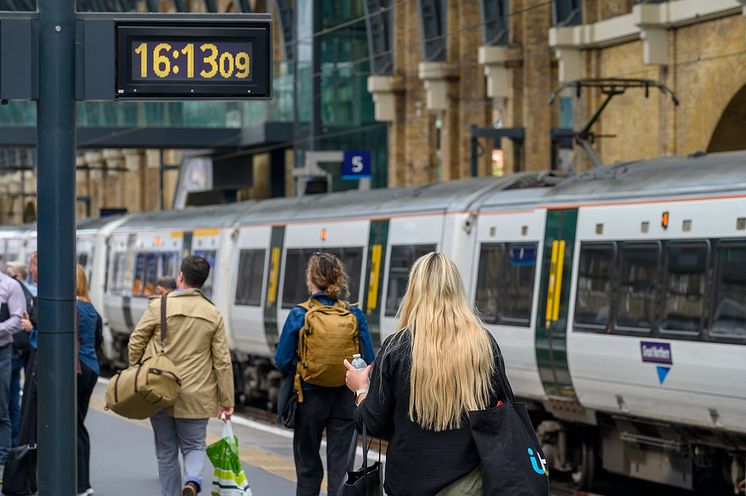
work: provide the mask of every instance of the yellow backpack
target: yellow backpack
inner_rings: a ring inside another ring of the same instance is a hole
[[[338,387],[345,384],[346,369],[343,363],[344,358],[350,359],[355,354],[360,352],[357,319],[346,302],[338,301],[333,305],[324,305],[319,300],[312,298],[299,306],[306,310],[304,325],[299,334],[298,354],[299,360],[296,366],[295,388],[298,393],[298,401],[303,402],[301,381],[324,387]]]

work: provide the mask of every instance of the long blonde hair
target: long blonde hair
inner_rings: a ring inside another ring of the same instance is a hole
[[[440,431],[461,427],[463,415],[468,411],[486,408],[493,391],[492,378],[495,366],[491,344],[481,321],[467,302],[458,269],[450,259],[441,253],[432,252],[418,259],[411,269],[406,293],[403,298],[398,313],[400,333],[409,333],[411,337],[411,357],[409,418],[427,430]]]

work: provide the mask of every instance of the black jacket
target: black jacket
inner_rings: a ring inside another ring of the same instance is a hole
[[[408,412],[410,395],[411,339],[408,333],[389,337],[383,344],[376,358],[368,394],[355,413],[356,426],[360,432],[364,421],[367,430],[374,436],[389,440],[384,488],[389,496],[431,496],[472,471],[479,463],[479,457],[468,426],[468,420],[465,415],[461,428],[438,432],[428,431],[409,419]],[[499,385],[498,346],[490,335],[495,353],[495,374],[493,378],[493,396],[490,400],[490,407],[505,397]]]

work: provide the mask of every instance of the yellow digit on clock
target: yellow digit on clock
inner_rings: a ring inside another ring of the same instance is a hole
[[[212,78],[217,74],[218,70],[218,61],[217,63],[218,49],[214,44],[210,43],[205,43],[200,46],[200,50],[204,53],[210,51],[210,55],[202,58],[204,62],[210,65],[211,69],[208,71],[204,70],[204,69],[200,71],[200,75],[204,78]]]

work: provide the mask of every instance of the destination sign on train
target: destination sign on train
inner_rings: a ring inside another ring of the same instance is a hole
[[[269,98],[271,91],[271,59],[270,24],[258,22],[222,24],[215,23],[189,24],[173,22],[166,25],[117,25],[117,97],[145,99],[199,98],[234,99]]]

